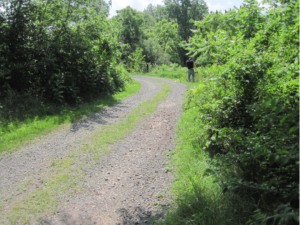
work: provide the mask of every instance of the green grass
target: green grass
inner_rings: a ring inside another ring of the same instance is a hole
[[[240,202],[237,196],[230,193],[223,194],[222,189],[212,176],[208,176],[204,173],[208,168],[212,169],[208,163],[209,157],[202,148],[202,141],[206,141],[206,135],[203,128],[205,125],[199,118],[197,107],[191,106],[183,112],[178,123],[177,132],[177,142],[176,149],[172,152],[173,156],[167,168],[172,168],[175,174],[175,180],[172,185],[172,190],[175,202],[172,209],[168,211],[165,220],[154,221],[154,224],[181,225],[186,224],[216,225],[235,224],[246,224],[250,209],[248,206]],[[162,70],[155,73],[151,72],[143,75],[145,76],[162,77],[186,84],[188,89],[192,89],[207,81],[214,74],[215,66],[210,69],[211,70],[198,68],[198,72],[201,76],[196,76],[196,82],[187,82],[185,74],[179,79],[177,74],[172,75],[172,70]]]
[[[62,110],[60,110],[57,114],[44,116],[35,116],[34,118],[23,121],[14,120],[5,126],[0,124],[0,153],[14,149],[27,142],[27,141],[49,132],[59,127],[60,125],[72,123],[74,121],[89,115],[91,113],[96,112],[103,108],[114,104],[118,102],[123,100],[129,96],[135,94],[139,91],[141,85],[137,82],[133,81],[132,83],[129,83],[124,92],[120,92],[110,96],[104,98],[98,99],[92,102],[84,104],[74,107],[67,107]]]
[[[158,66],[153,69],[150,72],[146,73],[142,73],[140,72],[134,73],[141,76],[149,76],[156,77],[167,78],[179,82],[187,84],[188,86],[192,86],[193,84],[193,82],[188,82],[186,81],[188,77],[187,73],[187,69],[188,68],[179,66],[176,64],[175,64],[168,65],[164,65]],[[199,69],[198,67],[197,72],[195,75],[195,83],[198,83],[201,79],[203,77],[201,73],[202,73],[201,68]],[[198,75],[201,74],[201,77]]]
[[[175,204],[173,209],[169,211],[164,222],[156,222],[162,224],[178,225],[189,224],[214,225],[227,224],[245,224],[246,221],[241,217],[241,213],[233,205],[236,199],[230,194],[223,194],[221,189],[217,182],[216,184],[213,177],[204,175],[205,170],[210,168],[206,161],[209,158],[201,148],[201,130],[199,130],[199,124],[195,125],[195,123],[201,122],[196,118],[198,113],[196,108],[192,108],[185,111],[181,117],[178,124],[177,140],[177,144],[176,148],[173,152],[173,158],[171,164],[175,169],[175,182],[173,183],[172,190],[175,196]]]
[[[164,84],[162,91],[153,98],[140,104],[138,107],[131,112],[124,122],[117,124],[113,125],[103,126],[101,130],[89,138],[93,140],[92,142],[87,142],[83,150],[96,153],[93,157],[96,159],[109,150],[108,145],[115,142],[120,139],[124,138],[133,128],[145,118],[154,113],[157,108],[158,103],[167,97],[168,93],[171,89],[170,85]]]
[[[176,141],[176,148],[171,152],[172,156],[170,163],[167,168],[171,168],[175,176],[175,180],[172,185],[172,191],[174,195],[174,204],[172,209],[168,211],[165,220],[161,221],[155,221],[154,224],[180,225],[187,224],[216,225],[231,224],[236,225],[241,224],[245,224],[249,218],[250,207],[241,202],[237,195],[226,192],[224,195],[221,188],[213,176],[208,176],[204,174],[207,168],[213,169],[208,163],[210,158],[202,148],[204,142],[207,138],[203,128],[206,124],[199,118],[198,109],[195,105],[190,105],[183,113],[180,118],[177,126]],[[207,70],[203,70],[200,78],[194,83],[181,81],[186,84],[188,89],[193,89],[194,87],[206,82],[211,77],[212,71]],[[146,75],[152,76],[152,72]]]
[[[103,128],[87,139],[83,147],[79,152],[71,150],[67,158],[54,160],[50,162],[52,169],[50,178],[46,181],[44,181],[42,186],[32,193],[29,193],[22,201],[15,202],[7,216],[10,223],[13,224],[19,223],[23,224],[28,223],[34,218],[39,220],[47,213],[53,214],[57,209],[60,201],[58,197],[60,194],[65,193],[71,194],[80,191],[81,185],[84,180],[84,171],[87,167],[92,167],[98,162],[97,159],[110,150],[109,145],[123,138],[139,123],[144,119],[156,111],[158,104],[167,97],[169,91],[171,90],[170,85],[164,84],[162,91],[155,96],[154,98],[140,104],[136,109],[132,111],[124,121],[118,124],[103,126]],[[85,155],[88,151],[89,156],[93,155],[94,161],[89,160],[89,163],[87,164],[82,160],[81,155]],[[26,181],[25,181],[26,185],[31,185]],[[6,220],[3,217],[2,220]]]

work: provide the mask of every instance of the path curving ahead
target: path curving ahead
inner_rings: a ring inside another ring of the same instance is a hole
[[[115,105],[74,123],[68,128],[41,138],[35,143],[0,159],[0,223],[9,224],[27,220],[29,224],[145,224],[149,224],[153,218],[163,218],[163,207],[170,203],[169,187],[172,180],[172,176],[167,167],[167,159],[168,151],[174,148],[174,134],[177,121],[180,115],[185,85],[165,79],[146,77],[133,77],[142,84],[140,92]],[[85,159],[84,176],[80,177],[76,190],[65,190],[65,193],[58,193],[55,199],[56,206],[54,212],[52,207],[44,207],[37,215],[29,210],[27,215],[21,218],[14,214],[25,212],[17,208],[24,200],[38,191],[43,191],[44,182],[55,173],[53,167],[55,160],[64,160],[73,153],[82,148],[83,141],[105,125],[115,124],[121,122],[134,109],[143,102],[152,98],[162,90],[162,83],[167,83],[171,85],[171,89],[166,100],[160,102],[157,111],[134,128],[125,138],[110,146],[114,150],[95,160],[89,160],[87,153]]]

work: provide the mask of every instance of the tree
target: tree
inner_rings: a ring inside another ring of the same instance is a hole
[[[171,22],[166,22],[168,21],[164,19],[157,23],[156,22],[156,27],[154,31],[155,34],[163,48],[164,53],[165,51],[168,43],[178,40],[177,32],[178,26],[176,23],[172,24]]]
[[[0,80],[0,100],[5,99],[12,90],[22,95],[26,93],[37,98],[49,101],[75,103],[88,96],[103,93],[112,93],[123,86],[114,70],[107,66],[114,63],[118,44],[104,13],[107,8],[94,0],[58,1],[60,0],[46,1],[16,0],[2,6],[4,10],[0,11]]]
[[[146,55],[145,59],[146,61],[151,63],[152,64],[160,65],[163,64],[170,64],[170,55],[166,52],[163,51],[161,46],[158,42],[154,37],[152,37],[145,40],[143,42],[143,46],[145,55]]]
[[[203,0],[165,0],[164,2],[166,6],[166,11],[168,14],[169,19],[173,19],[177,22],[179,29],[178,33],[184,40],[193,34],[191,30],[192,29],[194,28],[193,24],[190,20],[199,20],[201,16],[202,18],[207,12],[208,14],[208,8],[206,4]]]
[[[117,18],[121,25],[121,29],[119,33],[119,40],[123,42],[121,43],[128,44],[131,48],[133,52],[140,43],[141,39],[143,36],[143,32],[142,27],[144,23],[144,20],[142,14],[133,9],[129,6],[124,9],[117,11],[118,15],[117,14]]]
[[[132,67],[133,67],[135,71],[139,71],[143,63],[144,63],[143,60],[145,57],[146,56],[141,53],[143,53],[143,49],[139,47],[132,53],[132,54],[127,57],[130,59]]]
[[[158,22],[164,19],[168,19],[168,15],[166,11],[166,7],[158,4],[158,5],[154,6],[156,5],[149,4],[144,11],[144,15],[148,15],[155,19],[156,22]]]

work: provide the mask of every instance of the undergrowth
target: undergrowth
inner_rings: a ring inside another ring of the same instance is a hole
[[[179,66],[178,64],[174,63],[175,64],[166,65],[162,65],[156,66],[150,69],[151,70],[147,73],[138,73],[138,75],[147,76],[160,77],[164,78],[175,79],[179,81],[186,81],[187,77],[187,68]]]
[[[168,214],[165,224],[209,224],[286,225],[299,224],[299,47],[299,5],[299,1],[274,1],[266,12],[255,0],[246,0],[240,9],[235,9],[227,13],[214,13],[199,21],[195,21],[195,34],[189,43],[182,44],[192,56],[206,57],[207,61],[197,61],[203,65],[203,77],[199,85],[188,92],[185,106],[186,110],[179,123],[178,139],[179,143],[175,151],[174,160],[177,178],[174,187],[176,207]]]
[[[175,197],[175,204],[173,208],[167,212],[167,215],[164,221],[155,221],[154,224],[166,224],[170,225],[193,224],[213,225],[230,224],[245,224],[251,210],[251,206],[246,204],[241,204],[240,199],[230,193],[223,194],[221,186],[214,181],[214,177],[206,173],[207,169],[213,169],[209,155],[203,150],[202,145],[206,137],[204,126],[206,125],[198,118],[198,108],[194,105],[193,107],[185,108],[184,112],[181,116],[177,126],[176,142],[177,141],[176,149],[171,153],[173,157],[169,165],[174,168],[175,174],[175,181],[172,186],[172,191]],[[205,83],[207,79],[211,79],[216,69],[214,66],[212,68],[201,68],[201,75],[196,83],[188,82],[183,82],[189,86],[187,91],[191,92],[202,83]],[[235,207],[238,203],[240,207]],[[223,177],[227,175],[223,174]]]

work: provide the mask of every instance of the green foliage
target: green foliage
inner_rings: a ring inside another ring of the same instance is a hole
[[[129,96],[138,92],[140,88],[140,84],[135,81],[126,83],[125,91],[116,93],[113,95],[100,98],[99,97],[74,106],[64,105],[60,105],[45,103],[43,104],[31,96],[25,95],[20,95],[15,92],[10,92],[8,99],[9,103],[8,107],[0,111],[0,152],[8,151],[17,147],[27,141],[38,136],[46,133],[64,124],[72,123],[77,120],[87,116],[91,113],[96,112],[105,107],[115,104]],[[129,76],[126,79],[131,80]],[[119,67],[118,70],[122,70]]]
[[[184,75],[185,79],[184,80],[186,79],[187,75],[187,69],[182,67],[175,63],[173,64],[165,65],[165,64],[157,66],[154,67],[150,69],[150,72],[145,75],[149,76],[160,77],[180,80]]]
[[[178,26],[175,22],[173,25],[170,21],[170,23],[167,22],[167,20],[161,20],[156,24],[156,28],[154,31],[155,34],[159,41],[163,47],[163,51],[166,51],[167,44],[170,42],[175,41],[178,39],[177,36],[177,32]]]
[[[171,59],[170,55],[166,52],[164,52],[161,46],[155,38],[150,38],[148,39],[143,41],[143,45],[145,57],[145,60],[153,65],[164,65],[162,64],[168,65],[171,63],[170,60]]]
[[[223,194],[219,184],[214,181],[214,176],[209,176],[205,175],[206,171],[215,169],[209,162],[210,160],[208,154],[202,150],[202,146],[201,142],[204,138],[198,135],[203,134],[205,130],[205,124],[198,118],[198,108],[192,107],[185,111],[178,122],[176,139],[177,141],[176,148],[173,153],[172,166],[176,167],[175,177],[175,181],[172,186],[172,190],[176,198],[176,205],[167,215],[163,223],[156,222],[159,224],[179,225],[186,224],[223,225],[224,224],[236,225],[241,224],[246,224],[248,218],[252,209],[247,203],[241,204],[238,197],[231,193]],[[239,208],[234,207],[239,203]]]
[[[118,28],[114,30],[118,37],[118,42],[122,45],[118,48],[121,53],[121,56],[118,60],[119,63],[124,63],[126,67],[130,70],[132,66],[132,60],[128,57],[136,51],[136,48],[142,48],[145,56],[145,61],[153,65],[176,63],[183,65],[186,61],[185,50],[179,46],[180,39],[183,40],[192,35],[191,29],[193,25],[192,21],[204,16],[207,12],[207,7],[204,1],[200,0],[185,0],[183,1],[164,1],[165,5],[155,5],[149,4],[143,12],[141,13],[129,7],[118,11],[118,15],[109,20]]]
[[[129,58],[131,62],[131,64],[132,66],[135,71],[140,71],[141,67],[144,63],[143,61],[145,57],[145,55],[142,55],[143,49],[141,48],[136,48],[136,51],[134,52],[130,55],[129,54]]]
[[[179,43],[179,37],[177,31],[178,25],[175,23],[170,23],[165,20],[162,20],[154,25],[152,32],[149,31],[148,35],[148,39],[143,41],[143,46],[146,57],[146,61],[154,65],[161,65],[165,64],[168,65],[172,62],[180,62],[177,52],[177,46]]]
[[[197,20],[201,17],[204,17],[205,14],[208,13],[208,8],[206,4],[203,0],[181,0],[177,1],[173,0],[165,0],[166,10],[169,18],[175,20],[177,24],[178,22],[179,31],[178,35],[179,34],[183,40],[186,40],[186,38],[192,36],[192,32],[191,30],[194,26],[191,20]]]
[[[113,64],[118,44],[114,35],[108,35],[111,31],[109,22],[104,16],[107,11],[107,6],[104,2],[86,1],[79,0],[73,1],[47,1],[15,0],[8,3],[3,3],[3,9],[0,13],[0,53],[0,100],[7,98],[11,91],[15,91],[20,94],[27,93],[41,100],[62,103],[76,103],[92,95],[112,93],[123,88],[124,83],[114,68]]]
[[[299,1],[289,1],[279,5],[273,5],[265,15],[255,1],[250,0],[245,2],[243,7],[224,14],[219,13],[211,14],[202,21],[195,22],[197,29],[190,43],[184,45],[192,56],[201,55],[197,65],[207,66],[200,69],[205,77],[208,71],[213,77],[206,80],[196,88],[189,92],[187,104],[198,109],[199,127],[204,127],[204,131],[199,131],[200,145],[212,158],[211,163],[214,168],[205,171],[213,176],[225,192],[233,193],[252,207],[252,216],[248,218],[248,224],[294,224],[298,222],[299,196],[299,82],[299,21]]]
[[[142,14],[133,9],[129,6],[125,8],[116,12],[119,14],[114,18],[118,21],[119,25],[119,31],[117,31],[118,37],[118,41],[125,45],[123,48],[121,59],[123,61],[128,64],[128,56],[131,54],[140,46],[143,35],[144,37],[144,32],[142,28],[144,21]]]

